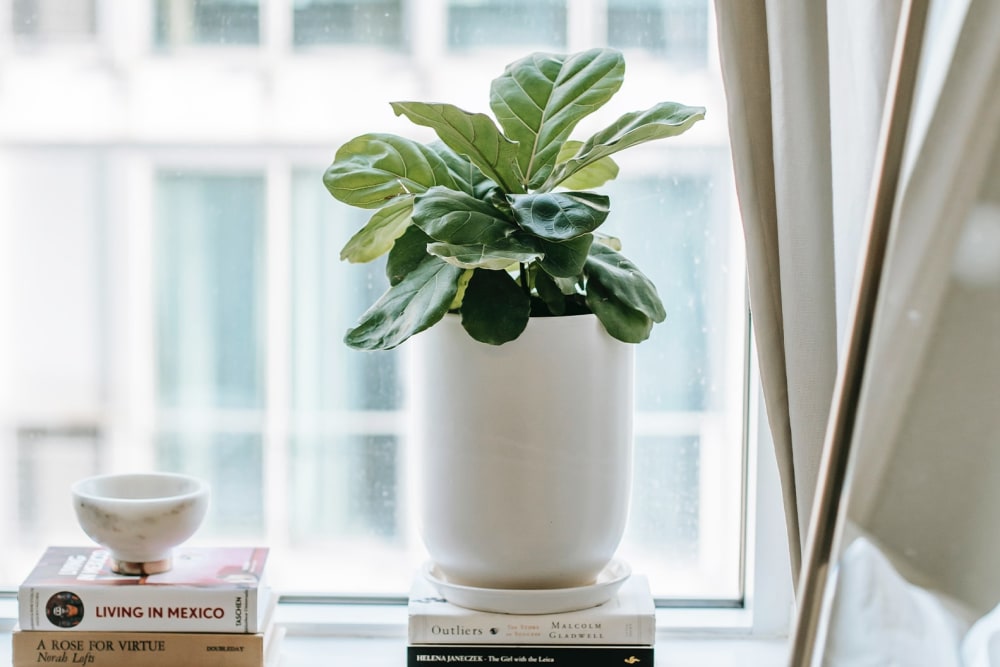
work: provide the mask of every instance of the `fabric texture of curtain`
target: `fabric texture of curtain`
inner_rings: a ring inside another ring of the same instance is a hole
[[[948,378],[955,388],[933,408],[913,414],[912,403],[929,389],[920,375],[926,371],[933,342],[953,329],[954,347],[963,348],[960,336],[972,331],[987,332],[996,315],[994,308],[968,309],[966,316],[943,315],[965,292],[983,294],[996,291],[1000,269],[1000,157],[1000,42],[992,33],[1000,23],[1000,6],[992,0],[939,3],[930,23],[939,28],[938,34],[928,36],[929,45],[914,122],[918,135],[910,145],[906,185],[897,202],[891,244],[880,297],[869,366],[879,370],[865,377],[865,400],[860,409],[855,445],[863,465],[853,475],[860,481],[851,490],[851,515],[855,521],[867,524],[880,491],[879,482],[893,460],[902,431],[938,432],[942,420],[937,410],[959,400],[965,405],[964,427],[979,417],[970,398],[961,398],[974,380],[973,376]],[[959,362],[942,360],[941,354],[956,356],[969,350],[939,351],[937,363],[960,369]],[[977,365],[982,369],[993,359],[982,358]],[[945,26],[955,27],[954,34],[945,31]],[[996,395],[986,398],[996,406]]]
[[[853,287],[859,239],[864,221],[900,2],[875,3],[853,0],[835,3],[803,3],[796,0],[715,0],[721,64],[726,90],[736,185],[745,232],[751,310],[766,407],[782,486],[793,582],[797,580],[810,517],[837,368],[838,336]]]

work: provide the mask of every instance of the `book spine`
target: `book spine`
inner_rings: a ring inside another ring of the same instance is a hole
[[[590,647],[537,645],[523,646],[496,645],[492,646],[450,645],[409,645],[407,649],[407,667],[426,667],[431,664],[462,663],[497,664],[516,664],[521,663],[544,664],[550,667],[608,667],[614,665],[633,665],[639,667],[654,667],[654,650],[652,646],[594,646]]]
[[[25,667],[46,664],[70,664],[91,667],[177,667],[183,665],[203,664],[224,665],[228,667],[265,667],[265,636],[258,634],[203,633],[89,632],[68,633],[53,631],[18,631],[13,634],[12,643],[13,667]]]
[[[652,645],[655,641],[655,617],[651,614],[621,614],[582,619],[577,615],[565,618],[558,614],[530,615],[483,614],[478,616],[458,617],[428,613],[410,615],[408,626],[408,639],[410,644],[509,644],[582,645]]]
[[[24,585],[18,591],[19,623],[21,630],[66,632],[97,631],[240,633],[253,634],[261,631],[261,606],[256,587],[223,589],[207,587],[137,586],[35,586]]]

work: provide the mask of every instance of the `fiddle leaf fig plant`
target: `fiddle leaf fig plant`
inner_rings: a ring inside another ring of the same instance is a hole
[[[519,337],[531,317],[594,313],[612,337],[634,344],[647,339],[654,323],[664,321],[665,310],[652,282],[622,253],[619,241],[597,231],[609,216],[609,197],[593,191],[619,174],[611,155],[641,143],[679,135],[704,117],[705,109],[664,101],[646,110],[627,113],[583,142],[569,137],[580,121],[603,105],[621,88],[625,69],[623,55],[612,49],[594,49],[570,55],[535,53],[513,63],[490,86],[490,107],[494,117],[441,103],[393,102],[394,113],[435,132],[439,140],[425,144],[387,133],[366,133],[343,144],[323,177],[330,194],[346,204],[374,210],[370,220],[344,246],[340,259],[365,263],[388,253],[386,268],[389,288],[346,334],[345,343],[362,350],[392,349],[452,312],[459,313],[465,330],[478,342],[499,345]]]

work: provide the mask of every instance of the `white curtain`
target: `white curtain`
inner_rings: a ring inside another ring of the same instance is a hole
[[[995,526],[1000,501],[1000,183],[1000,4],[995,0],[935,0],[931,4],[901,185],[896,197],[853,434],[825,592],[802,596],[791,665],[905,664],[914,667],[983,667],[1000,664],[1000,535]],[[826,570],[811,559],[816,573]],[[818,610],[832,609],[825,619]]]
[[[912,557],[920,569],[935,576],[939,587],[985,611],[982,596],[993,605],[1000,600],[1000,574],[994,564],[1000,551],[995,522],[998,461],[992,452],[1000,452],[1000,38],[1000,4],[994,0],[939,2],[930,23],[937,28],[925,65],[914,122],[920,140],[910,144],[906,186],[898,200],[868,367],[855,437],[848,512],[853,523],[877,532],[886,545]],[[991,577],[971,576],[973,563],[989,553]]]
[[[841,0],[831,3],[794,0],[715,0],[721,60],[726,89],[736,183],[746,237],[750,302],[766,404],[782,485],[793,581],[797,579],[810,517],[837,366],[838,337],[853,288],[860,233],[863,229],[900,1]]]

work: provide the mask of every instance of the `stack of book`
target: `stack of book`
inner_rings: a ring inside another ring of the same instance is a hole
[[[272,667],[278,661],[281,632],[272,621],[276,598],[264,579],[268,549],[259,547],[175,548],[172,568],[165,573],[142,576],[119,575],[111,571],[109,551],[90,547],[49,547],[18,590],[19,621],[12,640],[13,667],[58,663],[77,664],[92,667],[197,667],[202,664],[224,667]]]
[[[576,611],[545,614],[508,614],[472,610],[447,602],[429,581],[417,574],[409,597],[407,654],[409,667],[422,667],[428,663],[448,663],[471,662],[490,664],[519,663],[541,663],[554,667],[602,667],[621,664],[652,667],[655,641],[655,609],[647,578],[643,575],[634,574],[627,579],[613,598],[602,605]]]

